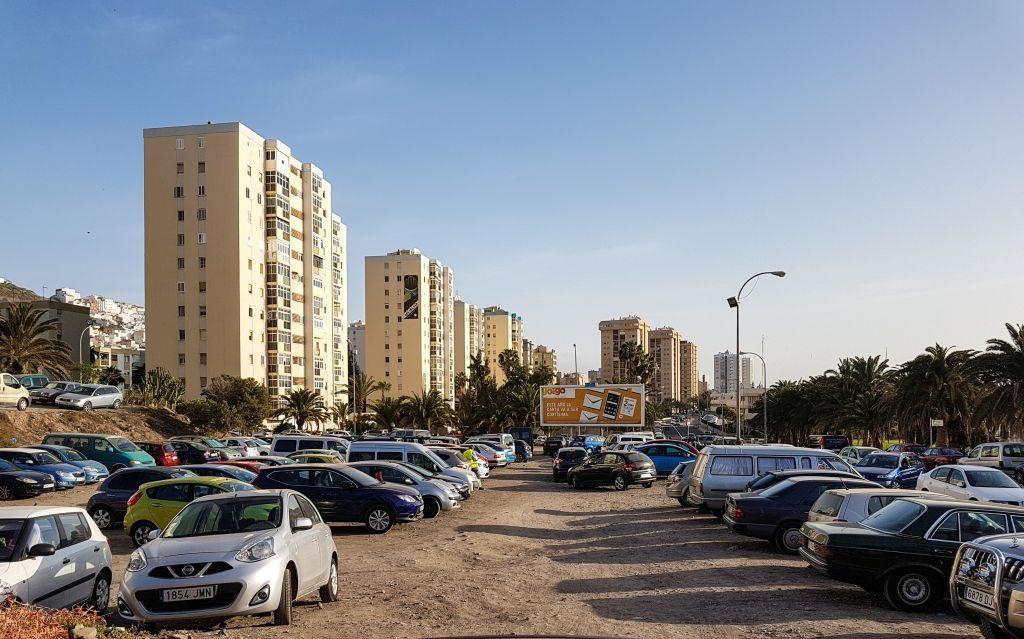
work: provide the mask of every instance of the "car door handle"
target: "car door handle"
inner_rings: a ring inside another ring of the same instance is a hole
[[[93,552],[98,552],[100,551],[100,547],[94,547],[93,550]]]
[[[67,558],[67,557],[63,559],[62,564],[65,565],[69,564],[71,562],[70,558]]]

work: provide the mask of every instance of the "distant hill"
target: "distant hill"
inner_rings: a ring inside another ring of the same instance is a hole
[[[41,300],[44,299],[32,291],[28,289],[20,287],[8,281],[5,281],[0,284],[0,302],[23,302]]]

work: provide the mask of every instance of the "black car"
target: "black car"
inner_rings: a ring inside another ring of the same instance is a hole
[[[639,483],[645,488],[649,488],[653,485],[656,475],[656,469],[653,461],[644,454],[637,452],[614,451],[595,453],[585,459],[583,463],[571,468],[567,475],[567,480],[573,487],[578,489],[588,486],[612,485],[616,490],[625,490],[630,484]]]
[[[543,454],[554,457],[557,453],[559,449],[569,445],[569,438],[561,435],[558,435],[547,438],[544,442],[543,447]]]
[[[552,465],[552,472],[553,480],[557,482],[566,480],[568,471],[572,468],[582,463],[588,454],[584,448],[580,447],[564,447],[556,453]]]
[[[102,529],[108,529],[122,522],[128,508],[127,503],[129,499],[138,489],[140,485],[145,483],[194,475],[191,471],[183,470],[178,467],[149,467],[145,468],[128,468],[119,470],[110,475],[90,498],[86,507],[96,524]]]
[[[221,455],[216,451],[202,443],[188,441],[172,440],[168,442],[174,449],[179,459],[181,464],[200,464],[218,461],[221,459]]]
[[[20,469],[8,461],[0,459],[0,501],[36,496],[46,492],[54,492],[56,483],[51,475],[39,472]]]
[[[912,612],[928,610],[949,594],[948,580],[956,554],[961,544],[983,536],[1013,532],[1024,533],[1024,508],[983,502],[910,498],[899,498],[859,523],[805,523],[801,530],[801,556],[817,570],[839,581],[856,584],[871,592],[883,592],[887,600],[894,608]]]
[[[256,478],[257,474],[247,469],[235,466],[230,466],[213,463],[207,464],[196,464],[179,466],[178,468],[190,471],[195,474],[201,476],[220,477],[238,480],[243,482],[250,483]]]
[[[780,470],[770,471],[750,482],[746,486],[746,492],[761,490],[765,489],[785,479],[798,476],[837,477],[843,477],[857,479],[863,479],[859,474],[836,470],[828,469],[821,470],[817,469],[789,469],[787,470]]]
[[[769,540],[775,549],[795,555],[800,549],[800,527],[806,520],[810,508],[823,492],[835,489],[878,488],[877,484],[855,477],[844,477],[794,476],[779,482],[764,490],[750,493],[732,493],[727,496],[723,520],[733,531],[748,536]]]

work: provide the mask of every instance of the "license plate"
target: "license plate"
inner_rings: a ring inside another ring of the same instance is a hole
[[[645,471],[646,472],[642,472],[640,476],[644,478],[653,476],[652,475],[652,473]]]
[[[165,589],[161,592],[161,602],[188,601],[214,598],[217,586],[212,585],[210,586],[193,587],[187,588]]]
[[[983,607],[987,608],[994,609],[994,598],[992,594],[986,593],[967,586],[964,590],[963,595],[964,599]]]
[[[53,488],[54,486],[54,484],[52,483],[48,483],[43,485],[44,488]]]

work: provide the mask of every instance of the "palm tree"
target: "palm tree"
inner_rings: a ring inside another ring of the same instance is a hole
[[[342,426],[348,422],[350,414],[350,405],[345,402],[339,402],[330,408],[330,417],[340,426]]]
[[[303,430],[306,423],[321,425],[329,416],[323,399],[318,392],[304,388],[291,390],[285,398],[285,405],[276,411],[275,415],[281,419],[281,423],[275,430],[280,432],[288,429],[287,419],[293,420],[297,429]]]
[[[375,420],[380,427],[385,428],[391,428],[402,422],[405,415],[406,407],[406,398],[384,397],[370,405],[370,408],[375,415]]]
[[[505,416],[519,426],[528,427],[533,431],[539,424],[540,389],[538,385],[528,384],[514,389],[506,396],[506,405]]]
[[[956,350],[936,344],[926,348],[924,353],[902,365],[896,373],[892,397],[895,414],[899,418],[902,432],[908,441],[918,441],[929,434],[929,420],[933,418],[942,419],[953,442],[961,446],[972,439],[970,424],[976,403],[978,374],[973,361],[975,352],[966,350]]]
[[[1010,433],[1010,428],[1016,425],[1018,429],[1024,418],[1024,325],[1014,325],[1007,323],[1005,327],[1010,338],[1006,340],[996,338],[988,340],[986,351],[975,357],[975,365],[980,378],[986,384],[981,396],[978,409],[979,417],[1000,429],[1006,428],[1005,436],[1017,436],[1020,432]]]
[[[357,433],[362,422],[362,415],[368,411],[370,399],[374,394],[379,393],[383,396],[390,388],[390,383],[380,382],[365,374],[357,371],[349,379],[344,391],[348,396],[348,401],[351,411],[355,413],[355,426]]]
[[[658,367],[654,357],[645,351],[639,343],[626,341],[622,343],[619,349],[618,355],[622,368],[622,377],[614,382],[618,383],[644,384],[649,386]]]
[[[111,366],[103,369],[99,375],[99,383],[103,384],[116,386],[124,383],[125,380],[120,370],[115,367]]]
[[[451,409],[438,391],[433,389],[423,393],[414,393],[406,399],[406,412],[414,426],[420,426],[430,430],[434,423],[443,420],[450,415]]]
[[[0,368],[14,374],[47,371],[63,378],[72,364],[70,357],[70,347],[63,342],[45,337],[48,332],[59,330],[60,324],[56,318],[46,319],[44,310],[32,308],[29,303],[11,304],[6,315],[0,315]]]

